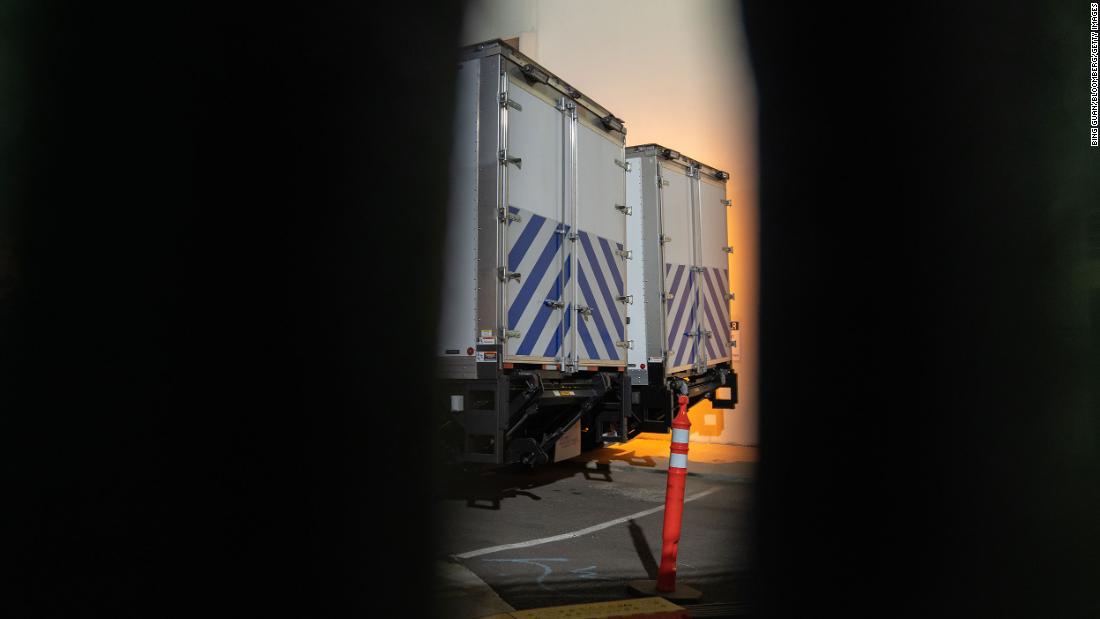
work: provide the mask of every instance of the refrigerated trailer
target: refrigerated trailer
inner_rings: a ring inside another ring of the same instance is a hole
[[[634,345],[628,352],[628,373],[633,386],[632,407],[642,429],[649,431],[668,431],[676,395],[687,394],[692,404],[703,398],[711,398],[716,408],[733,408],[737,401],[737,377],[731,366],[731,317],[730,312],[729,257],[733,250],[727,243],[727,208],[731,205],[724,190],[729,174],[656,143],[627,147],[626,154],[631,166],[628,176],[628,201],[634,213],[628,219],[628,240],[635,258],[628,263],[627,279],[633,303],[628,306],[628,320],[634,327]]]
[[[495,464],[555,462],[578,453],[582,446],[626,440],[636,428],[630,424],[630,384],[625,372],[630,348],[627,227],[625,129],[620,118],[514,48],[497,40],[463,48],[458,68],[450,198],[447,210],[444,289],[437,352],[445,402],[440,402],[441,436],[446,449],[460,461]]]

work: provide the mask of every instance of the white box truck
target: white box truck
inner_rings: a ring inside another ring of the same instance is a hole
[[[515,49],[497,39],[463,49],[458,70],[450,197],[447,212],[444,283],[437,355],[446,398],[441,437],[447,450],[460,461],[499,464],[518,462],[536,464],[576,455],[581,446],[625,440],[629,437],[630,385],[625,372],[630,348],[627,227],[625,129],[621,119]]]
[[[633,259],[628,262],[627,277],[629,293],[633,302],[627,306],[634,344],[628,352],[628,371],[633,387],[633,411],[644,431],[666,431],[674,414],[675,395],[687,394],[692,403],[709,397],[716,408],[733,408],[737,400],[737,377],[731,366],[731,334],[729,258],[733,250],[727,244],[727,208],[731,205],[724,192],[728,174],[656,143],[627,147],[626,154],[631,167],[628,177],[628,203],[633,213],[628,218],[628,244],[632,247]]]

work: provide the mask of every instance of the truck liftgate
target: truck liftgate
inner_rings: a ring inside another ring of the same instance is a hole
[[[677,395],[688,395],[690,408],[703,399],[710,399],[713,407],[720,409],[733,409],[738,402],[737,374],[727,367],[714,367],[701,374],[682,373],[671,377],[664,377],[664,371],[660,364],[654,364],[645,369],[649,374],[649,386],[633,388],[632,403],[639,431],[668,433],[676,408]]]
[[[448,418],[442,423],[441,438],[445,452],[455,461],[495,464],[524,464],[533,466],[563,460],[605,443],[624,442],[637,433],[640,427],[630,408],[630,385],[623,372],[592,371],[565,375],[558,371],[531,369],[500,372],[495,378],[475,381],[447,381],[443,390],[448,399]]]

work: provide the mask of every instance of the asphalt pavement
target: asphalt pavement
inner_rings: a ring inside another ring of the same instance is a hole
[[[626,585],[630,580],[655,578],[660,557],[667,458],[659,455],[668,444],[632,443],[587,453],[571,461],[534,468],[508,468],[454,473],[447,481],[437,512],[445,525],[440,560],[463,567],[491,588],[493,595],[518,610],[565,604],[617,600],[631,597]],[[711,609],[706,616],[723,616],[710,611],[726,608],[735,617],[746,600],[750,552],[750,514],[754,463],[741,452],[723,451],[723,446],[710,446],[702,461],[690,461],[678,565],[678,581],[701,590],[705,596],[694,605]]]

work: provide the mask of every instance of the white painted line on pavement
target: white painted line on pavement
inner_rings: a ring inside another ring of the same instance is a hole
[[[604,529],[664,510],[665,506],[663,505],[575,531],[538,539],[489,547],[457,554],[451,556],[460,559],[465,559],[512,549],[529,547],[582,536],[597,531]],[[720,490],[722,486],[716,486],[685,498],[685,503],[701,498]]]

